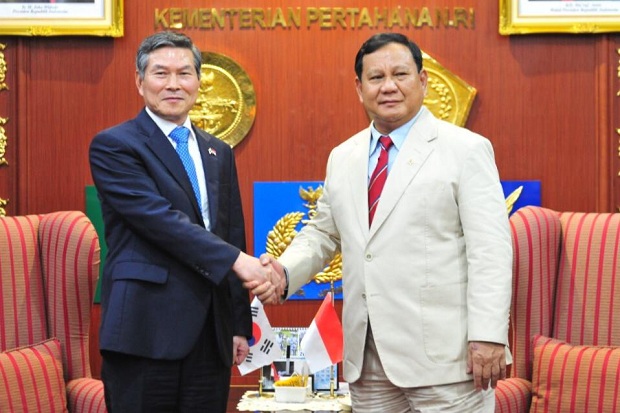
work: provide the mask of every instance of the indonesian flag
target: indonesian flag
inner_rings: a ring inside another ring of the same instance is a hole
[[[321,370],[339,362],[343,360],[343,336],[342,327],[333,304],[331,292],[328,292],[315,317],[303,338],[300,345],[310,370],[313,374]]]
[[[271,363],[271,375],[272,377],[274,382],[277,381],[281,380],[280,379],[277,369],[274,364],[275,363]]]
[[[259,299],[255,297],[251,305],[253,324],[252,338],[248,343],[250,347],[249,352],[246,358],[238,367],[241,375],[249,373],[263,366],[271,364],[280,354],[280,349],[276,345],[276,338],[274,333],[268,320],[262,304]]]

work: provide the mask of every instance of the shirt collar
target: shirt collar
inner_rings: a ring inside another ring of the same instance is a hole
[[[168,138],[170,134],[178,125],[160,117],[147,107],[146,108],[146,112],[152,119],[164,134]],[[190,131],[190,139],[193,139],[195,137],[194,134],[189,116],[188,116],[182,126],[187,127]]]
[[[418,112],[413,118],[403,125],[393,131],[389,134],[394,146],[399,152],[405,140],[408,135],[410,130],[413,125],[417,120],[424,109],[423,105]],[[371,139],[370,144],[369,153],[372,154],[377,146],[379,138],[384,135],[377,131],[373,121],[370,128],[371,132]]]

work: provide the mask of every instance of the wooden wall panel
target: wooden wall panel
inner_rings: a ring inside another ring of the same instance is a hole
[[[17,140],[17,110],[16,106],[18,89],[15,73],[9,63],[15,61],[17,54],[17,42],[12,39],[0,39],[0,145],[0,215],[10,215],[14,214],[17,195],[17,167],[18,163],[16,146]]]
[[[607,108],[608,117],[601,122],[601,129],[606,130],[610,130],[610,139],[609,139],[611,171],[607,176],[602,175],[601,180],[609,183],[610,197],[612,200],[612,210],[620,212],[620,36],[616,36],[610,39],[608,46],[605,51],[606,55],[610,56],[610,62],[609,66],[611,70],[602,72],[601,76],[609,86],[606,92],[604,101],[608,103]]]
[[[613,128],[620,128],[618,86],[619,35],[554,35],[500,36],[498,32],[498,2],[435,0],[404,5],[400,1],[370,0],[328,2],[324,0],[298,0],[294,7],[403,7],[436,9],[462,7],[475,10],[475,27],[398,29],[418,42],[422,49],[479,91],[466,126],[492,140],[502,179],[542,180],[542,205],[559,210],[608,211],[620,204],[618,183],[620,135]],[[206,6],[199,0],[147,0],[125,2],[125,36],[117,39],[80,36],[72,37],[0,37],[0,42],[10,45],[5,52],[9,67],[10,93],[0,92],[0,115],[11,113],[9,154],[12,168],[0,168],[0,199],[7,191],[11,199],[9,214],[41,213],[60,209],[84,209],[84,186],[92,183],[87,156],[89,141],[96,132],[134,116],[143,106],[134,84],[134,55],[139,42],[154,31],[154,12],[156,8]],[[245,211],[249,250],[254,251],[252,184],[257,181],[323,180],[325,164],[330,149],[369,123],[354,90],[353,59],[361,43],[381,28],[322,29],[315,25],[308,28],[185,30],[203,50],[229,55],[247,71],[255,86],[257,105],[255,124],[244,141],[235,148]],[[308,325],[318,306],[318,302],[294,302],[266,310],[273,325]],[[263,0],[212,0],[207,7],[220,8],[250,7],[259,8],[291,7],[290,2]],[[96,324],[93,329],[93,350],[96,350]]]

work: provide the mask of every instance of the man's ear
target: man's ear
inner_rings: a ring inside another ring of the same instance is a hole
[[[362,102],[363,104],[362,89],[362,85],[361,81],[357,76],[355,79],[355,85],[357,94],[361,104]]]
[[[138,90],[140,95],[143,96],[142,86],[143,80],[140,76],[138,71],[136,70],[135,74],[135,78],[136,86]]]
[[[423,68],[419,73],[420,81],[424,89],[426,96],[427,90],[428,76],[428,72]]]

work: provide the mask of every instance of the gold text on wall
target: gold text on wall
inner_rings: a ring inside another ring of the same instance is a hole
[[[475,13],[473,8],[459,7],[439,7],[435,8],[423,7],[398,7],[318,7],[228,8],[188,8],[182,7],[156,8],[154,12],[154,30],[169,29],[232,30],[240,29],[245,30],[308,29],[312,27],[318,27],[323,30],[343,30],[369,28],[374,29],[429,29],[452,28],[475,29]]]

